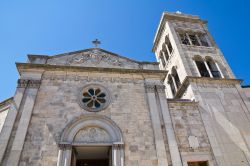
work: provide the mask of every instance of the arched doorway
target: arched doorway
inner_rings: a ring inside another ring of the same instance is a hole
[[[117,125],[110,119],[104,116],[94,115],[86,115],[75,120],[66,126],[61,136],[61,140],[59,144],[58,162],[56,166],[74,166],[83,165],[89,166],[94,165],[99,166],[124,166],[124,144],[121,131]]]

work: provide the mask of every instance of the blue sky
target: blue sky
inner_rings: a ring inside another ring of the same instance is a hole
[[[91,41],[96,38],[100,39],[102,42],[101,48],[133,59],[147,61],[155,61],[154,55],[151,51],[153,39],[162,13],[164,11],[174,12],[178,10],[184,13],[198,15],[202,18],[209,21],[208,27],[232,68],[237,77],[245,80],[244,84],[250,84],[249,66],[250,58],[247,51],[250,37],[249,26],[250,16],[249,12],[250,0],[244,0],[236,1],[234,0],[35,0],[0,0],[0,55],[1,59],[0,72],[0,101],[14,95],[18,73],[15,66],[15,62],[26,62],[26,55],[31,54],[50,55],[83,49],[92,47]]]

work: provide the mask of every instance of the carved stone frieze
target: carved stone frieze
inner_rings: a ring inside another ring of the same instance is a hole
[[[75,76],[57,75],[44,75],[42,79],[44,80],[55,81],[73,81],[90,82],[109,82],[116,83],[114,82],[121,83],[132,83],[136,84],[143,83],[144,81],[140,79],[130,78],[112,77],[99,77],[81,76],[75,75]]]
[[[82,53],[82,55],[74,57],[73,58],[68,60],[68,64],[82,64],[88,61],[89,61],[94,64],[98,65],[101,61],[106,62],[112,65],[119,66],[123,66],[124,64],[117,58],[106,53],[102,52],[98,50],[93,50],[91,51]]]
[[[96,127],[89,127],[81,130],[77,133],[74,139],[74,143],[111,143],[112,141],[112,140],[109,134],[104,130],[100,128]]]
[[[18,79],[18,80],[17,84],[18,83],[17,87],[20,88],[26,88],[24,87],[33,88],[39,88],[41,83],[41,80],[36,80],[22,79]]]

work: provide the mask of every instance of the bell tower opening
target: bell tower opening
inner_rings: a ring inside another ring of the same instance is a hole
[[[73,148],[72,161],[71,166],[111,166],[112,164],[112,147],[110,146],[77,146]]]

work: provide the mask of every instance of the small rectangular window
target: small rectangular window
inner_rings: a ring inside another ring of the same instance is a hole
[[[208,166],[208,161],[197,161],[195,162],[188,162],[188,166]]]
[[[190,45],[189,39],[188,38],[186,34],[185,33],[181,34],[180,32],[179,36],[180,36],[181,43],[186,45]]]

